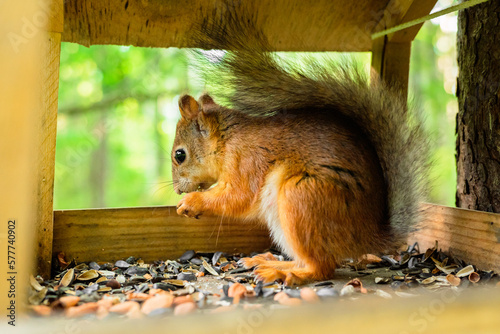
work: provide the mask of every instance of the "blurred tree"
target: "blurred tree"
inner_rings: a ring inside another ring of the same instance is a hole
[[[457,157],[458,171],[457,206],[472,209],[500,213],[500,66],[500,1],[494,0],[461,11],[459,15],[458,46],[458,62],[460,70],[458,81],[458,88],[459,113],[457,119]]]

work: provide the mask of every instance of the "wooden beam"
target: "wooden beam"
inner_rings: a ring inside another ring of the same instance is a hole
[[[186,250],[210,251],[243,252],[262,251],[271,245],[267,230],[257,223],[218,217],[205,217],[199,220],[185,218],[177,215],[174,207],[149,207],[139,208],[72,210],[56,211],[54,217],[54,239],[53,250],[55,254],[61,251],[65,252],[69,258],[74,258],[80,261],[115,260],[134,255],[149,261],[161,258],[176,258]],[[426,222],[417,233],[410,237],[409,242],[419,241],[421,248],[432,247],[437,239],[441,248],[446,251],[451,251],[454,255],[482,268],[490,270],[500,270],[500,215],[428,204],[423,204]]]
[[[189,37],[190,29],[204,17],[216,15],[226,10],[228,5],[234,5],[237,11],[247,11],[256,15],[257,23],[268,37],[272,46],[278,51],[369,51],[371,47],[371,32],[380,19],[379,13],[383,13],[388,0],[374,0],[370,1],[360,0],[312,0],[294,1],[280,0],[242,1],[196,0],[186,2],[158,0],[89,0],[81,1],[71,0],[65,2],[65,20],[63,41],[78,43],[87,46],[99,44],[129,45],[151,47],[198,47]],[[412,0],[401,0],[402,4]]]
[[[35,252],[34,241],[34,232],[39,218],[38,209],[41,204],[38,193],[41,180],[37,172],[40,153],[40,140],[43,129],[40,123],[40,115],[44,109],[41,105],[41,70],[44,62],[45,24],[48,20],[46,8],[42,7],[43,2],[36,0],[25,0],[27,1],[2,3],[0,13],[0,97],[1,104],[0,117],[0,227],[0,267],[2,283],[0,285],[0,304],[4,310],[14,301],[18,316],[25,307],[29,289],[26,285],[30,274],[35,272],[34,263]],[[5,280],[12,275],[15,279],[15,296],[8,292],[10,286]],[[4,315],[5,327],[10,319]]]
[[[175,207],[147,207],[140,208],[100,209],[55,211],[54,220],[54,237],[53,250],[54,254],[64,251],[68,259],[75,259],[80,262],[85,261],[109,261],[123,259],[132,256],[139,257],[147,261],[161,259],[178,258],[185,250],[208,251],[242,252],[248,253],[255,251],[263,251],[271,245],[267,230],[256,222],[237,220],[220,217],[203,217],[199,220],[187,218],[177,215]]]
[[[380,20],[376,25],[372,32],[373,33],[381,31],[412,20],[428,15],[432,10],[437,2],[437,0],[413,0],[409,1],[395,0],[391,0],[387,5]],[[423,24],[419,24],[389,35],[387,41],[397,43],[412,42]]]
[[[41,94],[38,117],[38,152],[36,164],[38,173],[37,206],[37,216],[34,223],[35,241],[34,251],[37,255],[36,272],[46,278],[50,277],[52,253],[53,223],[53,194],[54,180],[58,98],[61,34],[63,26],[63,0],[52,0],[46,3],[49,7],[45,9],[48,20],[47,31],[43,31],[42,52],[42,60],[40,90]]]
[[[409,242],[418,241],[421,249],[433,247],[437,239],[440,248],[469,263],[475,265],[480,269],[500,271],[500,214],[496,214],[478,211],[447,207],[429,204],[423,205],[425,221],[420,230],[410,237]]]
[[[429,14],[432,10],[437,2],[437,0],[420,0],[412,2],[410,7],[406,13],[398,24],[416,19],[424,16]],[[388,37],[390,42],[397,43],[411,42],[415,38],[423,23],[422,23],[397,32],[389,35]]]
[[[373,40],[372,49],[372,67],[385,82],[401,91],[402,96],[407,96],[408,86],[410,56],[411,52],[411,43],[415,37],[422,25],[420,24],[398,32]],[[410,1],[394,0],[390,0],[380,20],[375,27],[372,32],[377,32],[426,15],[430,13],[437,0],[414,0]]]
[[[389,42],[387,36],[373,41],[372,54],[372,67],[383,81],[400,91],[402,96],[406,97],[408,89],[409,68],[411,49],[411,42],[405,42],[401,43]]]

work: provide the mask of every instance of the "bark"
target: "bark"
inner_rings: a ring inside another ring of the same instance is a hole
[[[500,57],[500,0],[491,0],[485,3],[461,11],[458,15],[458,33],[457,38],[459,74],[457,92],[459,107],[457,118],[457,188],[456,203],[458,207],[500,213]]]

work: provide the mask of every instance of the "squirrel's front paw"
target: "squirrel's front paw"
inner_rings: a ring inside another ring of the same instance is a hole
[[[182,198],[177,206],[177,213],[184,216],[198,219],[204,212],[203,203],[201,198],[200,193],[195,192],[187,194]]]

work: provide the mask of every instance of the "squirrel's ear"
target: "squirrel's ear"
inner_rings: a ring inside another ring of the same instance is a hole
[[[191,120],[196,119],[199,113],[200,106],[198,104],[194,98],[188,95],[183,95],[179,100],[179,107],[182,118],[189,120]]]
[[[201,106],[202,111],[205,113],[209,113],[213,107],[217,106],[215,102],[213,100],[208,94],[203,94],[199,99],[199,103]]]

